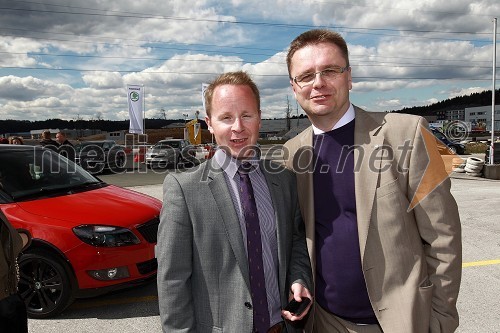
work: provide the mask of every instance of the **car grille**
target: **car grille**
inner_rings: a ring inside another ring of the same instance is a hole
[[[143,275],[151,273],[156,271],[158,266],[156,257],[155,259],[154,257],[153,259],[143,262],[137,264],[137,266],[139,273]]]
[[[150,243],[156,243],[157,241],[157,235],[159,223],[159,217],[155,217],[149,221],[137,227],[137,229],[142,236]]]

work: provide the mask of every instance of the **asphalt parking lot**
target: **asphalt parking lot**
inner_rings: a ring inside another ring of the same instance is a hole
[[[496,181],[458,175],[452,176],[452,192],[458,203],[462,222],[463,238],[463,277],[458,303],[461,323],[457,332],[465,333],[476,332],[500,332],[499,304],[498,297],[500,293],[500,181]],[[156,285],[154,281],[143,286],[94,298],[78,300],[57,318],[41,320],[29,320],[29,333],[70,332],[118,332],[123,333],[150,332],[161,332],[158,311]],[[162,183],[166,173],[173,170],[145,170],[138,169],[120,174],[104,174],[99,177],[107,182],[126,187],[162,199]]]

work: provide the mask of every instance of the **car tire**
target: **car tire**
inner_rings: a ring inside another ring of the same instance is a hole
[[[116,157],[115,164],[114,166],[109,168],[110,170],[118,172],[123,171],[125,168],[126,160],[125,156],[124,156],[120,154]]]
[[[20,257],[19,264],[20,276],[19,289],[19,293],[25,302],[27,309],[28,317],[37,319],[53,317],[59,314],[73,302],[74,296],[70,274],[72,274],[67,264],[55,255],[43,250],[34,250],[25,253]]]
[[[117,163],[119,168],[123,169],[124,168],[125,168],[126,161],[126,157],[122,155],[120,155],[118,159],[118,162]]]
[[[465,172],[470,173],[479,173],[481,172],[483,167],[482,166],[466,165],[464,169]]]
[[[468,157],[466,163],[469,165],[483,166],[485,163],[485,161],[479,158],[473,157]]]

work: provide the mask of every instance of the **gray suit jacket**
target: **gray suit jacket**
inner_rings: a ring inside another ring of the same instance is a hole
[[[384,333],[454,332],[459,323],[456,304],[461,278],[461,229],[457,205],[450,192],[450,181],[444,173],[443,181],[436,187],[432,187],[413,209],[409,210],[409,205],[421,183],[430,161],[429,156],[433,156],[432,165],[427,176],[443,175],[444,168],[435,143],[426,141],[422,134],[427,125],[422,117],[400,114],[367,112],[355,107],[355,148],[354,152],[356,205],[360,252],[365,280],[372,307]],[[306,227],[307,246],[310,253],[312,266],[315,272],[315,231],[313,173],[313,132],[311,127],[285,144],[286,166],[296,171],[299,200]],[[309,319],[307,332],[311,330],[312,320]],[[310,311],[310,318],[314,316],[314,311]]]
[[[214,160],[209,160],[198,167],[181,173],[171,173],[166,176],[163,187],[164,201],[161,213],[156,254],[158,261],[158,287],[160,315],[163,332],[251,332],[253,321],[247,258],[239,221],[222,170]],[[282,307],[287,303],[291,284],[298,281],[302,283],[309,289],[312,285],[310,264],[305,241],[304,227],[298,204],[296,184],[294,174],[282,167],[268,161],[261,161],[261,166],[268,184],[276,215],[279,269],[278,276]],[[295,328],[287,325],[288,332],[296,332]]]

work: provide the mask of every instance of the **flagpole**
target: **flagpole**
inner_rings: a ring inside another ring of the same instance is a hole
[[[146,120],[145,113],[146,109],[145,108],[145,95],[146,97],[145,91],[145,87],[146,86],[142,85],[143,93],[143,134],[146,135],[145,118]]]
[[[494,165],[494,150],[495,134],[494,136],[495,128],[495,95],[496,89],[495,91],[496,71],[496,42],[497,22],[497,18],[494,18],[493,21],[494,25],[493,30],[493,67],[492,90],[492,103],[491,126],[491,142],[490,149],[489,164]]]

